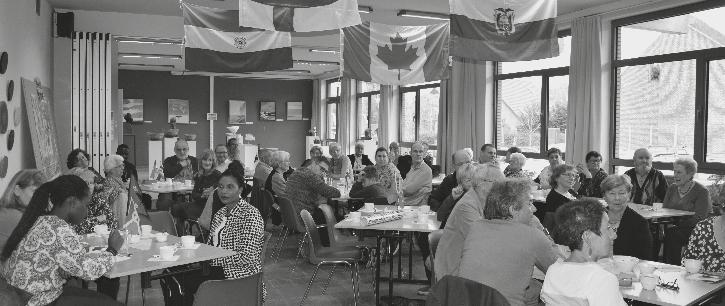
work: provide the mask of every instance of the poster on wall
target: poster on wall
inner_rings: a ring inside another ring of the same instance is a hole
[[[229,115],[228,124],[245,124],[247,120],[246,111],[246,101],[238,100],[229,100]]]
[[[289,120],[302,120],[302,102],[287,102],[287,108],[286,119]]]
[[[122,110],[124,116],[130,116],[133,120],[133,122],[143,122],[143,99],[123,99]]]
[[[49,179],[53,178],[61,173],[61,165],[60,156],[58,151],[57,138],[52,109],[51,93],[49,88],[42,86],[38,83],[23,78],[21,81],[22,85],[23,99],[26,106],[29,125],[35,160],[36,168],[43,171],[44,175]]]
[[[176,123],[189,123],[189,100],[173,99],[168,99],[168,118],[167,122],[173,118],[176,118]]]
[[[259,119],[263,121],[275,121],[276,119],[276,102],[272,101],[261,101],[260,104],[259,115]]]

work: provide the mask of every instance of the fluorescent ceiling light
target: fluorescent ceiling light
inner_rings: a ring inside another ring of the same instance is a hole
[[[373,12],[373,8],[370,6],[359,5],[358,8],[359,13],[369,13]]]
[[[158,64],[131,64],[119,63],[118,66],[120,68],[131,68],[146,67],[150,67],[167,68],[174,69],[175,67],[174,65]]]
[[[316,48],[312,48],[308,50],[310,51],[308,52],[325,53],[337,53],[340,51],[333,49],[326,49]]]
[[[397,16],[408,17],[422,18],[427,19],[439,20],[443,20],[447,21],[449,20],[449,16],[445,14],[436,13],[430,12],[419,11],[403,9],[398,11]]]
[[[164,59],[181,60],[182,57],[179,55],[157,54],[153,54],[131,53],[119,53],[119,57],[126,58],[137,58],[158,59]]]
[[[129,43],[152,44],[178,45],[182,45],[182,39],[178,38],[165,38],[143,37],[119,36],[115,37],[118,42]]]
[[[278,71],[281,73],[287,72],[300,73],[306,73],[308,74],[312,72],[310,70],[296,69],[286,69],[288,70]]]
[[[306,60],[294,60],[294,64],[309,65],[317,64],[320,65],[339,65],[339,62],[333,61],[324,61]]]

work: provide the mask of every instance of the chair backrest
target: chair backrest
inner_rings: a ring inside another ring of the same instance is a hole
[[[336,220],[332,208],[326,204],[322,204],[317,207],[323,212],[326,220],[326,228],[328,232],[328,236],[330,241],[330,246],[336,246],[337,244],[335,233],[335,228]]]
[[[485,305],[508,306],[510,305],[506,298],[500,292],[493,288],[477,282],[457,276],[447,275],[440,280],[436,285],[431,288],[430,293],[427,298],[426,305],[434,306],[441,305]]]
[[[267,247],[272,235],[272,233],[265,231],[263,238],[263,246],[261,256],[261,262],[263,268],[266,256]]]
[[[308,211],[303,209],[300,213],[300,215],[304,224],[307,235],[309,250],[309,258],[310,262],[317,262],[316,251],[317,248],[322,248],[321,240],[314,220],[311,215]]]
[[[373,201],[374,205],[389,205],[388,199],[385,197],[376,197],[378,198],[374,198]]]
[[[431,285],[434,285],[437,278],[436,275],[436,271],[434,262],[435,262],[436,253],[439,242],[443,234],[444,230],[439,229],[429,233],[428,237],[430,257],[430,266],[432,274],[431,281]]]
[[[273,206],[274,202],[275,202],[274,197],[271,192],[265,189],[260,189],[258,194],[260,199],[260,204],[264,207],[268,208],[269,209]]]
[[[199,287],[195,295],[194,306],[211,305],[221,306],[234,305],[262,305],[263,285],[263,273],[261,272],[251,276],[239,279],[215,280],[204,281]]]
[[[154,230],[161,232],[166,232],[172,235],[178,236],[174,219],[169,211],[152,211],[148,213],[148,225],[152,226]],[[145,218],[141,218],[141,224],[146,224]]]
[[[284,224],[289,228],[296,230],[298,232],[305,233],[305,228],[301,221],[301,220],[290,200],[286,198],[282,197],[278,197],[277,202],[280,207],[283,220]]]

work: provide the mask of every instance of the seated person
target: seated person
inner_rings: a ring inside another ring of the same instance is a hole
[[[718,272],[722,273],[725,272],[725,242],[725,214],[707,218],[697,223],[693,230],[683,254],[683,259],[697,259],[703,261],[702,270],[705,271]]]
[[[387,204],[392,204],[397,202],[399,196],[402,192],[402,182],[403,180],[399,171],[390,161],[388,152],[384,147],[380,147],[376,150],[375,157],[376,162],[375,167],[379,176],[379,183],[383,186],[386,191]]]
[[[228,153],[229,151],[228,147],[224,144],[217,144],[214,149],[214,152],[216,160],[216,166],[215,170],[217,170],[220,174],[226,170],[231,160]]]
[[[411,148],[411,155],[412,161],[411,168],[403,181],[402,188],[404,199],[405,206],[415,206],[426,205],[428,202],[428,198],[432,189],[432,170],[423,160],[426,153],[423,143],[418,141],[413,144]]]
[[[607,204],[607,213],[610,226],[617,234],[614,240],[613,250],[613,254],[631,256],[645,260],[651,259],[653,255],[653,238],[649,228],[649,223],[638,213],[628,207],[632,186],[628,176],[624,175],[617,175],[613,174],[606,177],[601,184],[601,190],[603,197]]]
[[[480,149],[480,151],[478,160],[479,164],[485,164],[490,163],[493,165],[498,165],[497,155],[497,151],[495,146],[492,144],[484,144]]]
[[[10,181],[7,186],[0,201],[0,250],[3,248],[7,240],[19,222],[29,203],[36,189],[46,181],[44,174],[40,170],[34,169],[24,169],[17,172]]]
[[[654,168],[652,164],[652,154],[645,148],[640,148],[635,151],[633,156],[634,164],[634,168],[627,170],[624,174],[629,176],[633,187],[631,202],[638,204],[651,205],[654,203],[662,202],[667,192],[667,182],[662,172]]]
[[[364,154],[364,144],[360,142],[355,144],[355,153],[348,155],[349,160],[352,167],[356,170],[360,170],[366,166],[374,165],[368,156]]]
[[[290,169],[289,164],[290,154],[285,151],[276,151],[272,154],[271,163],[273,169],[265,180],[264,188],[272,193],[273,196],[286,197],[286,179],[283,174]]]
[[[590,197],[602,198],[602,192],[600,188],[602,181],[608,176],[605,170],[601,168],[602,158],[601,154],[596,151],[589,151],[585,157],[586,165],[578,164],[576,167],[580,177],[580,185],[577,189],[577,193],[581,196]]]
[[[504,175],[508,178],[514,178],[531,179],[527,171],[524,171],[523,168],[525,165],[527,160],[525,156],[521,153],[512,153],[507,157],[509,164],[504,171]]]
[[[136,167],[134,164],[128,161],[129,156],[130,152],[129,146],[125,144],[120,144],[117,148],[116,154],[124,158],[124,162],[123,160],[124,166],[124,171],[122,176],[123,182],[128,182],[130,178],[134,178],[138,181],[138,175]]]
[[[535,182],[540,185],[540,189],[549,189],[554,188],[550,184],[550,177],[554,167],[564,163],[561,159],[561,151],[557,148],[550,148],[547,152],[547,158],[550,164],[544,168],[539,175],[534,181]]]
[[[556,211],[556,243],[570,247],[571,254],[565,261],[552,264],[548,269],[541,292],[541,299],[548,305],[579,305],[602,306],[626,305],[620,291],[617,277],[597,264],[597,260],[608,257],[611,251],[612,240],[616,238],[616,233],[611,229],[608,216],[603,206],[597,201],[593,199],[584,199],[565,204]]]
[[[286,192],[288,197],[295,209],[295,216],[300,218],[299,214],[302,209],[308,210],[311,214],[316,224],[321,225],[326,225],[326,220],[324,214],[318,207],[319,204],[328,202],[325,199],[340,197],[340,190],[326,184],[323,178],[323,174],[329,172],[329,162],[326,157],[322,156],[307,161],[290,176],[287,182]],[[325,227],[319,227],[318,231],[323,246],[329,246],[330,241]]]
[[[270,165],[272,156],[272,151],[268,149],[260,149],[258,153],[258,161],[255,168],[253,186],[256,186],[262,188],[267,178],[273,169]]]
[[[334,142],[329,144],[329,152],[331,156],[330,160],[331,166],[331,173],[327,174],[329,178],[337,179],[341,179],[351,177],[353,172],[349,157],[341,154],[341,146],[337,143]]]
[[[563,164],[553,167],[549,179],[549,185],[552,189],[548,194],[546,198],[546,203],[541,212],[537,216],[542,220],[546,220],[545,213],[552,213],[560,206],[577,198],[577,195],[571,189],[579,178],[573,166]]]
[[[209,149],[205,149],[200,156],[200,168],[194,177],[194,188],[191,194],[191,202],[179,202],[174,204],[171,209],[171,214],[175,217],[178,232],[183,233],[184,219],[198,219],[202,212],[208,198],[212,195],[221,175],[216,169],[216,159],[214,153]]]
[[[673,227],[667,228],[665,232],[665,242],[664,247],[665,262],[671,264],[680,264],[681,258],[681,250],[686,244],[695,225],[700,221],[708,217],[712,207],[712,203],[708,189],[693,179],[698,165],[696,161],[688,157],[676,159],[673,164],[674,182],[668,189],[662,207],[674,209],[694,212],[696,215],[679,218]]]
[[[175,155],[167,158],[163,162],[163,173],[165,178],[172,178],[177,181],[192,180],[198,169],[198,164],[197,159],[193,156],[188,155],[189,149],[188,143],[182,139],[178,139],[174,146]]]
[[[540,283],[532,278],[534,266],[546,274],[547,268],[557,260],[557,256],[548,237],[542,231],[531,226],[535,208],[531,202],[531,195],[527,192],[519,192],[530,188],[529,182],[524,180],[507,179],[493,183],[486,199],[484,211],[484,220],[472,224],[466,237],[457,276],[472,280],[494,288],[504,295],[510,304],[518,306],[538,301],[538,294],[541,287]]]
[[[511,159],[510,158],[513,153],[522,153],[522,150],[519,148],[514,146],[507,148],[507,151],[504,162],[507,164],[509,164],[511,163]],[[504,175],[506,175],[508,168],[508,166],[506,166],[506,168],[504,170]]]
[[[3,265],[2,276],[9,284],[30,294],[28,305],[46,305],[54,303],[61,305],[122,305],[109,297],[84,289],[68,286],[64,286],[69,277],[73,276],[88,280],[95,280],[110,270],[114,262],[114,257],[123,244],[123,237],[115,230],[110,233],[108,240],[108,246],[105,250],[88,252],[81,242],[83,238],[76,234],[72,226],[80,223],[87,214],[89,198],[89,186],[78,176],[64,175],[40,186],[35,192],[20,222],[9,238],[0,255],[0,260]],[[43,237],[43,243],[38,243],[39,237]]]
[[[439,186],[431,192],[428,202],[428,204],[433,211],[437,211],[445,199],[450,196],[453,189],[458,185],[456,175],[456,170],[453,173],[445,177]],[[464,150],[458,150],[452,155],[453,169],[459,169],[463,165],[471,162],[471,156]]]
[[[207,280],[239,279],[262,272],[262,254],[264,230],[264,224],[260,212],[244,200],[242,196],[244,189],[244,176],[230,168],[221,175],[218,185],[217,192],[224,206],[214,214],[211,224],[210,233],[207,244],[217,247],[235,251],[237,254],[227,257],[211,260],[209,274],[205,275],[200,269],[184,275],[184,298],[187,305],[192,305],[195,294],[200,284]],[[231,163],[230,167],[240,164],[236,161]],[[263,299],[266,292],[263,293]]]
[[[106,175],[106,179],[103,184],[103,188],[96,192],[91,196],[91,200],[88,206],[88,215],[77,225],[73,227],[79,235],[93,233],[95,225],[107,225],[110,230],[114,230],[118,228],[119,224],[123,225],[125,221],[128,198],[128,189],[123,183],[121,178],[123,171],[123,158],[118,155],[110,155],[105,159],[104,164]]]
[[[365,202],[374,202],[378,205],[379,199],[385,199],[385,203],[379,203],[382,204],[387,204],[386,193],[387,195],[387,190],[380,184],[376,166],[366,166],[358,176],[358,180],[353,184],[349,192],[349,196],[352,198],[363,198]]]
[[[451,194],[443,202],[436,213],[437,215],[437,220],[441,222],[441,229],[445,228],[448,219],[452,211],[457,204],[472,188],[472,176],[475,170],[477,164],[468,163],[460,166],[455,172],[458,186],[452,189]],[[459,171],[466,171],[462,173]]]
[[[93,167],[89,166],[90,156],[84,149],[77,148],[72,150],[67,157],[67,166],[70,171],[69,171],[63,174],[68,174],[76,168],[90,171],[94,175],[93,182],[95,189],[100,189],[104,179],[102,175],[95,169]]]

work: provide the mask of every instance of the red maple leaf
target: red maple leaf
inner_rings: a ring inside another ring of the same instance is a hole
[[[407,44],[407,38],[402,38],[398,32],[395,37],[390,37],[390,45],[386,44],[385,46],[378,46],[378,52],[377,57],[387,65],[389,70],[398,69],[398,79],[400,79],[400,69],[411,70],[410,65],[418,58],[417,51],[418,48],[411,46]]]

